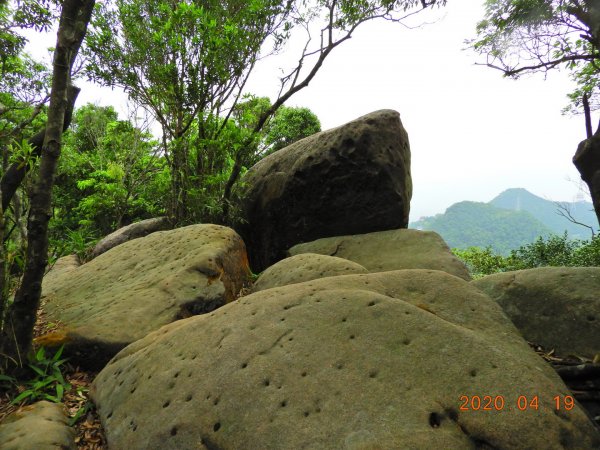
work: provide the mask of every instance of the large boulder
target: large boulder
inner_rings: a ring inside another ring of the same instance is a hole
[[[73,450],[77,448],[74,441],[75,433],[73,429],[68,426],[68,420],[63,410],[63,405],[45,401],[41,401],[22,408],[8,416],[0,425],[0,449],[5,450],[43,450],[50,449]]]
[[[500,305],[527,340],[540,345],[548,350],[554,349],[557,354],[564,356],[573,355],[591,358],[600,353],[600,267],[545,267],[490,275],[471,283],[486,293]]]
[[[285,259],[275,264],[264,271],[255,282],[252,289],[253,292],[286,285],[308,281],[315,279],[333,276],[355,274],[368,273],[368,270],[356,263],[342,258],[311,253],[303,253]]]
[[[244,243],[232,229],[215,225],[194,225],[169,231],[156,232],[146,237],[129,241],[110,250],[78,268],[64,272],[64,276],[51,276],[49,284],[43,283],[43,299],[48,321],[60,323],[59,330],[38,338],[36,342],[46,345],[66,345],[65,352],[80,364],[92,367],[101,367],[123,347],[168,323],[193,315],[209,312],[233,300],[247,281],[250,275]]]
[[[50,270],[45,275],[43,281],[44,290],[49,291],[53,289],[54,284],[54,280],[56,280],[60,286],[60,280],[69,272],[81,266],[81,262],[79,258],[76,254],[72,254],[59,258],[50,266]]]
[[[263,159],[249,170],[244,179],[247,188],[241,205],[242,215],[245,221],[237,227],[247,246],[251,264],[256,273],[285,257],[285,251],[294,244],[331,236],[363,233],[407,227],[412,187],[410,171],[410,152],[407,134],[396,111],[382,110],[367,115],[340,127],[319,133],[301,140]]]
[[[467,280],[472,279],[465,265],[453,255],[444,241],[437,233],[430,231],[421,231],[410,229],[401,229],[350,236],[341,236],[319,239],[315,241],[299,244],[289,249],[288,254],[293,256],[305,253],[314,253],[340,257],[357,263],[364,267],[371,272],[378,272],[402,269],[426,269],[441,270]]]
[[[91,258],[94,258],[114,247],[130,240],[146,236],[157,231],[163,231],[171,228],[171,224],[167,217],[157,217],[136,222],[121,228],[108,235],[98,242],[91,253]]]
[[[583,141],[581,141],[573,158],[573,162],[580,174],[582,179],[587,184],[598,220],[600,223],[600,128],[594,135]]]
[[[409,270],[333,277],[256,292],[206,315],[187,319],[166,326],[121,351],[97,377],[91,390],[111,449],[185,449],[190,448],[251,449],[457,449],[476,448],[529,449],[600,448],[600,435],[578,405],[569,411],[555,408],[553,397],[570,394],[555,372],[529,348],[497,304],[465,281],[439,271]]]

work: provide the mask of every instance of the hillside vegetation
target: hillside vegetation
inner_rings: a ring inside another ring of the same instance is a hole
[[[471,247],[467,249],[453,249],[453,253],[466,264],[472,276],[476,278],[495,273],[551,266],[564,266],[579,267],[600,266],[600,237],[597,236],[589,240],[572,240],[568,238],[566,233],[561,236],[553,235],[546,239],[540,237],[535,241],[510,252],[509,256],[504,256],[495,252],[491,248]]]
[[[490,247],[494,252],[507,256],[511,251],[533,242],[539,238],[548,238],[554,234],[562,236],[566,231],[569,239],[585,239],[591,237],[591,230],[570,221],[560,214],[560,209],[557,203],[534,195],[524,189],[507,189],[488,203],[465,201],[454,204],[447,209],[445,213],[423,218],[409,224],[410,228],[435,231],[441,235],[451,248],[465,249],[475,246],[485,248]],[[575,220],[593,227],[597,226],[592,204],[585,202],[561,204],[573,215]]]

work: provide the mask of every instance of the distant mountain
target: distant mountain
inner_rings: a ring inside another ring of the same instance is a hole
[[[590,235],[590,231],[586,228],[571,222],[559,214],[556,202],[544,199],[533,194],[522,188],[513,188],[503,192],[488,203],[497,207],[515,211],[527,211],[546,226],[551,229],[553,233],[562,235],[566,230],[570,238],[579,239],[589,239]],[[592,203],[580,201],[566,204],[574,218],[579,222],[593,226],[597,228],[598,224]]]
[[[416,222],[409,224],[410,228],[435,231],[440,234],[451,248],[466,248],[472,246],[484,247],[491,246],[496,252],[507,254],[511,250],[532,242],[539,236],[548,236],[553,232],[526,211],[514,211],[479,202],[463,201],[450,206],[444,214],[423,218]]]
[[[409,224],[410,228],[436,231],[441,235],[451,248],[466,248],[472,246],[484,247],[491,246],[496,252],[507,254],[511,250],[534,241],[540,236],[546,237],[552,234],[562,235],[566,230],[570,238],[579,239],[590,239],[590,230],[571,222],[557,212],[559,208],[555,202],[541,198],[520,187],[504,191],[488,203],[465,201],[450,206],[445,213],[423,218]],[[573,216],[578,221],[598,228],[597,220],[591,202],[574,202],[566,205]]]

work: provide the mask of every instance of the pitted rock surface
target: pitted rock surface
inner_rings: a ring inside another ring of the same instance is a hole
[[[485,292],[501,306],[527,340],[540,345],[549,350],[555,349],[556,354],[564,356],[574,355],[593,359],[595,355],[600,354],[600,267],[544,267],[539,268],[495,274],[473,281],[473,285]]]
[[[244,243],[232,229],[215,225],[193,225],[175,230],[156,232],[146,237],[133,240],[113,248],[87,263],[52,279],[50,287],[43,289],[44,308],[49,321],[61,323],[61,328],[57,331],[39,338],[38,343],[46,345],[66,345],[65,352],[80,364],[93,367],[101,367],[123,347],[168,323],[197,314],[206,313],[233,300],[250,276]]]
[[[171,228],[171,225],[167,217],[158,217],[140,221],[121,228],[108,235],[98,242],[91,253],[91,257],[94,258],[114,247],[130,240],[146,236],[157,231],[162,231]]]
[[[552,396],[570,394],[555,372],[529,348],[497,304],[465,281],[439,271],[409,270],[331,277],[257,292],[208,314],[172,323],[123,349],[96,378],[92,391],[111,448],[144,449],[150,448],[173,449],[193,448],[248,449],[363,449],[488,448],[519,449],[599,448],[600,436],[581,408],[554,411]],[[461,411],[461,396],[490,395],[501,395],[506,402],[502,411]],[[539,410],[519,412],[516,401],[520,395],[539,395]]]
[[[412,189],[410,170],[410,151],[408,137],[402,125],[398,111],[382,110],[371,113],[337,128],[321,132],[301,140],[264,158],[248,171],[244,179],[247,187],[241,205],[244,222],[236,227],[247,245],[251,266],[255,272],[259,272],[285,257],[285,251],[295,244],[325,237],[362,233],[407,227]]]
[[[304,253],[314,253],[340,257],[357,263],[364,267],[370,272],[377,272],[402,269],[430,269],[443,271],[467,280],[472,279],[465,265],[453,255],[447,245],[437,233],[430,231],[421,231],[410,229],[399,229],[361,235],[341,236],[319,239],[315,241],[299,244],[289,249],[288,254],[293,256]]]
[[[255,292],[275,287],[298,283],[331,276],[368,273],[367,269],[354,262],[341,258],[311,253],[305,253],[287,258],[275,264],[264,271],[257,280],[252,289]]]
[[[7,417],[0,425],[0,449],[5,450],[47,450],[54,449],[69,450],[77,448],[74,441],[75,433],[73,429],[68,426],[68,421],[64,413],[62,404],[58,404],[45,401],[41,401],[24,407]]]

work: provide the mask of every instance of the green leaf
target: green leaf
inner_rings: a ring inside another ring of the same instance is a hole
[[[36,399],[34,391],[30,390],[25,390],[16,397],[11,402],[12,405],[18,404],[23,400],[29,397],[33,399]]]

